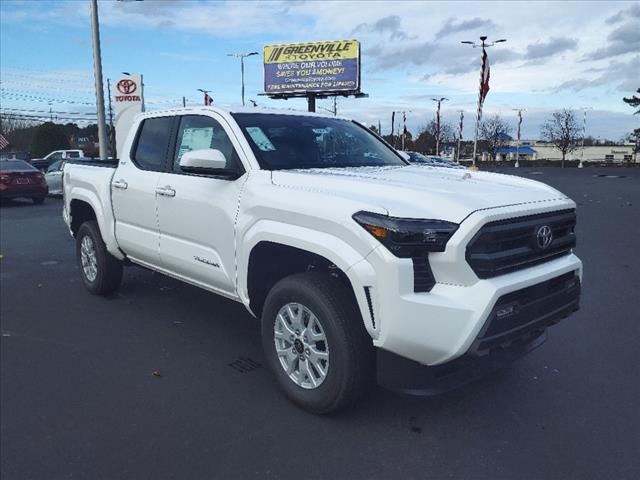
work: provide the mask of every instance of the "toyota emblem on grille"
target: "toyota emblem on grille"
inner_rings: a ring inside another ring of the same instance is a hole
[[[536,236],[537,246],[541,249],[545,249],[549,247],[553,240],[553,235],[551,227],[547,225],[543,225],[537,229]]]

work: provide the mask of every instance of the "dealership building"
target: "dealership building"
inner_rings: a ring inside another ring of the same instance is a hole
[[[634,143],[629,142],[613,145],[603,145],[585,146],[584,150],[580,147],[567,154],[566,160],[583,160],[584,162],[613,163],[626,163],[639,161],[637,154],[634,154]],[[538,141],[532,141],[522,140],[518,148],[515,141],[510,141],[509,144],[498,148],[496,152],[496,160],[503,161],[516,160],[516,156],[520,161],[533,160],[541,160],[562,161],[562,152],[556,147],[549,143]]]

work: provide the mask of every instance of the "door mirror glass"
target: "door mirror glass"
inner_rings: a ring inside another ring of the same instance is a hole
[[[199,150],[194,150],[184,153],[181,158],[179,164],[183,171],[194,173],[200,173],[198,172],[207,173],[216,170],[222,170],[226,168],[226,159],[224,155],[220,150],[214,149],[201,149]]]

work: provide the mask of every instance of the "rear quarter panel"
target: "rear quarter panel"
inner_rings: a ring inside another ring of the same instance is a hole
[[[117,258],[122,259],[123,255],[120,251],[114,233],[114,218],[111,203],[111,182],[116,169],[111,167],[91,165],[68,164],[64,166],[63,181],[64,209],[63,215],[68,226],[71,227],[71,204],[74,200],[85,202],[90,205],[95,213],[97,222],[104,242],[109,252]]]

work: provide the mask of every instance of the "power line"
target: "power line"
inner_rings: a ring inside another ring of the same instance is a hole
[[[3,111],[29,112],[36,113],[53,113],[58,114],[81,115],[96,115],[96,113],[90,112],[68,112],[52,110],[35,110],[29,109],[11,108],[1,107],[0,110]]]

